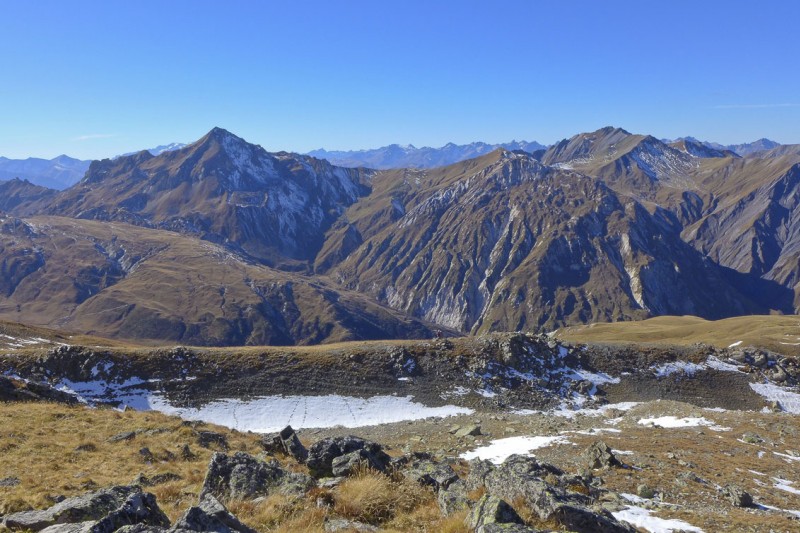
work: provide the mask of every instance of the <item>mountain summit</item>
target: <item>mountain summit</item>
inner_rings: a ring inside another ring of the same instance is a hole
[[[227,242],[241,247],[248,253],[269,263],[312,259],[321,245],[324,232],[343,210],[368,191],[370,171],[338,168],[325,161],[286,152],[270,153],[221,128],[214,128],[193,144],[155,156],[146,151],[116,159],[93,162],[82,181],[61,195],[47,213],[80,218],[123,221],[139,225],[194,233],[216,242]]]

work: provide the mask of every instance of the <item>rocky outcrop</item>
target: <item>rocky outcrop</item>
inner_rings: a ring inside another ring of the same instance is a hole
[[[48,401],[71,404],[77,404],[78,400],[75,396],[58,390],[45,384],[28,381],[0,375],[0,401]]]
[[[622,463],[618,460],[609,446],[604,441],[597,441],[590,446],[583,454],[585,458],[588,468],[593,469],[607,469],[612,467],[621,466]]]
[[[551,465],[539,462],[534,458],[515,455],[509,458],[500,466],[490,467],[482,463],[477,463],[487,493],[507,501],[521,501],[544,521],[552,521],[572,531],[580,533],[633,533],[635,529],[618,521],[606,510],[592,507],[601,493],[584,479],[578,476],[571,476]],[[581,487],[581,491],[574,491],[575,487]]]
[[[264,436],[261,442],[262,446],[267,453],[280,453],[292,457],[300,463],[304,463],[308,456],[308,451],[299,440],[299,438],[291,426],[287,426],[278,433],[271,433]]]
[[[87,532],[96,533],[112,533],[124,525],[137,524],[159,527],[169,527],[169,520],[159,508],[153,495],[141,491],[140,487],[128,486],[117,486],[84,495],[66,499],[45,510],[21,512],[8,515],[3,519],[3,526],[12,530],[48,531],[47,533]]]
[[[276,492],[287,494],[302,494],[314,484],[311,478],[303,474],[286,471],[274,460],[267,462],[255,458],[243,452],[238,452],[231,456],[221,453],[216,453],[212,456],[201,491],[201,498],[207,495],[212,495],[220,499],[250,499]]]
[[[488,527],[501,524],[517,524],[521,525],[523,521],[516,512],[509,504],[497,497],[486,494],[475,505],[472,511],[466,520],[467,525],[475,530],[476,533],[485,533]]]
[[[347,475],[353,472],[356,467],[363,465],[383,472],[390,463],[391,459],[382,449],[381,445],[353,436],[335,437],[324,439],[312,445],[308,451],[308,456],[306,462],[310,472],[316,478],[343,475]]]
[[[174,525],[170,530],[170,533],[199,532],[230,533],[256,533],[254,530],[243,524],[234,516],[211,494],[205,494],[201,499],[198,506],[190,508]]]

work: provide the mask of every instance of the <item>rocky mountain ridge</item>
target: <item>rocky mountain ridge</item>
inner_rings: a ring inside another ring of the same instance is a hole
[[[9,227],[24,227],[26,217],[40,214],[134,225],[148,231],[167,230],[221,245],[236,263],[260,263],[281,276],[294,272],[337,292],[348,291],[398,314],[456,331],[549,330],[567,324],[636,319],[668,314],[713,318],[775,311],[789,314],[798,310],[795,185],[800,148],[787,145],[743,157],[687,140],[669,145],[649,135],[632,134],[620,128],[609,127],[568,138],[537,154],[499,149],[482,156],[439,168],[383,170],[338,167],[313,157],[265,150],[217,127],[192,145],[155,156],[148,152],[93,163],[80,183],[57,194],[18,180],[0,185],[7,193],[4,208],[21,219],[21,226],[10,217]],[[41,244],[35,244],[23,261],[10,241],[2,253],[10,279],[41,267]],[[11,308],[48,309],[54,305],[24,301],[37,296],[31,292],[14,294]],[[198,291],[173,278],[195,303],[210,301],[205,289]],[[123,276],[103,274],[99,291],[112,291]],[[90,320],[77,320],[88,331],[114,332]],[[54,317],[30,313],[23,319],[53,325]],[[45,223],[34,242],[57,241],[59,237],[46,235]],[[166,301],[159,304],[174,310],[185,308]],[[22,320],[8,310],[0,317]],[[86,281],[76,278],[72,284],[82,288]],[[218,291],[231,288],[220,279]]]

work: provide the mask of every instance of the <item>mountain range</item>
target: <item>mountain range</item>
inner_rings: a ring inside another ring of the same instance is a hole
[[[433,168],[448,165],[487,154],[500,148],[513,151],[519,150],[534,153],[547,147],[536,142],[512,141],[508,143],[490,144],[482,142],[475,142],[464,145],[449,143],[439,148],[425,147],[417,148],[412,145],[403,146],[395,144],[375,149],[344,151],[328,151],[321,149],[309,152],[308,155],[318,158],[327,160],[336,165],[346,167],[366,167],[376,169],[411,168]]]
[[[7,213],[0,224],[0,318],[123,338],[156,339],[198,344],[300,344],[356,339],[429,335],[435,330],[478,333],[497,330],[548,330],[570,324],[687,314],[710,318],[770,312],[795,313],[800,309],[799,221],[800,145],[784,145],[743,155],[685,138],[668,144],[654,137],[611,127],[577,135],[535,152],[498,148],[477,157],[434,168],[371,169],[342,167],[308,155],[269,152],[217,127],[195,143],[155,156],[147,151],[92,163],[80,181],[64,191],[46,190],[22,179],[0,183],[0,209]]]

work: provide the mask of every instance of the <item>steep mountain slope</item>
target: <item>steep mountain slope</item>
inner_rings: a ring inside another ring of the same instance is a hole
[[[65,155],[61,155],[50,160],[38,158],[29,158],[22,160],[9,159],[4,157],[0,157],[0,181],[17,178],[26,179],[37,185],[53,189],[62,190],[72,185],[80,180],[92,162],[75,159]]]
[[[0,319],[65,329],[116,338],[143,339],[209,345],[274,344],[303,344],[355,339],[431,336],[425,325],[379,305],[361,295],[339,289],[323,280],[275,270],[247,261],[219,245],[174,233],[122,224],[52,217],[36,217],[24,220],[4,216],[0,220]]]
[[[0,182],[0,212],[12,212],[20,214],[28,214],[40,211],[45,208],[48,204],[56,196],[57,191],[36,185],[27,180],[16,178],[11,180]]]
[[[684,231],[684,238],[699,250],[721,265],[750,276],[774,282],[773,287],[780,295],[772,293],[764,295],[776,301],[777,307],[787,310],[797,310],[800,305],[800,264],[798,260],[800,253],[800,147],[796,148],[795,153],[783,146],[778,153],[761,158],[750,157],[734,165],[730,165],[705,183],[715,192],[715,202],[711,211]],[[792,290],[793,296],[779,290],[780,288]]]
[[[374,176],[372,195],[350,208],[331,233],[317,264],[323,270],[333,263],[327,256],[346,257],[331,273],[344,285],[375,296],[395,308],[455,329],[472,332],[548,328],[563,324],[639,318],[653,314],[694,314],[717,317],[755,311],[755,306],[725,282],[722,272],[679,238],[680,227],[663,209],[651,214],[641,204],[608,188],[602,181],[568,170],[546,167],[527,154],[499,150],[481,158],[430,171],[387,171]],[[353,244],[351,249],[338,249],[346,236]]]
[[[375,149],[347,151],[327,151],[323,149],[312,151],[308,155],[327,160],[336,165],[347,167],[365,167],[377,169],[416,168],[433,168],[448,165],[487,154],[499,148],[503,148],[511,151],[520,150],[532,153],[547,148],[537,142],[517,141],[512,141],[508,143],[492,144],[477,142],[464,145],[449,143],[441,148],[405,146],[395,144]]]
[[[590,133],[584,133],[562,141],[550,147],[540,160],[545,164],[577,171],[604,180],[613,190],[645,202],[653,202],[679,213],[686,210],[682,205],[687,202],[684,193],[691,193],[690,203],[698,203],[694,196],[699,196],[701,204],[707,200],[697,188],[692,176],[707,160],[669,146],[649,135],[632,134],[620,128],[607,127]]]
[[[60,195],[48,210],[48,214],[100,220],[117,220],[145,226],[194,233],[210,241],[230,243],[269,263],[278,264],[293,260],[305,261],[313,258],[322,244],[322,234],[345,208],[368,191],[370,170],[337,168],[324,161],[285,152],[271,154],[220,128],[216,128],[194,144],[156,156],[144,151],[132,156],[94,162],[81,182]]]

